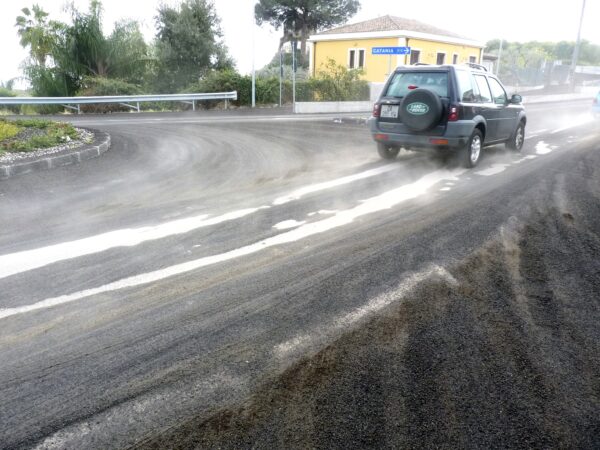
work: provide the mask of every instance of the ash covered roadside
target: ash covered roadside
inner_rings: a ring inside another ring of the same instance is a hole
[[[279,375],[265,380],[261,388],[241,404],[214,413],[211,417],[200,417],[141,442],[139,448],[576,448],[600,448],[600,153],[589,151],[575,159],[549,182],[542,182],[531,196],[527,214],[509,218],[485,244],[448,270],[458,283],[435,278],[418,286],[403,302],[395,303],[357,329],[350,331],[316,354],[302,360]]]

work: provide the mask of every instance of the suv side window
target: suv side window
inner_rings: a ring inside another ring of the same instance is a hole
[[[479,97],[478,101],[484,103],[490,103],[492,98],[490,89],[485,76],[481,75],[473,75],[479,89]]]
[[[509,102],[508,101],[507,95],[502,85],[495,79],[490,77],[488,78],[492,93],[494,104],[505,105]]]
[[[478,91],[474,88],[474,84],[470,72],[459,70],[455,71],[458,84],[458,94],[459,101],[464,102],[470,103],[477,102],[477,98],[476,94]]]

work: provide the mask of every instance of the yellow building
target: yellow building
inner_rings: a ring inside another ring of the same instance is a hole
[[[459,64],[467,62],[481,63],[484,44],[417,21],[388,15],[367,21],[342,26],[311,36],[310,41],[310,71],[313,75],[327,64],[328,59],[333,59],[339,64],[351,68],[362,68],[365,73],[365,79],[370,82],[384,82],[389,74],[398,66],[418,63],[437,64]],[[373,47],[411,47],[411,55],[397,55],[373,54]]]

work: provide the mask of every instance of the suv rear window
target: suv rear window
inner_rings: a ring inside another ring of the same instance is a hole
[[[404,97],[410,91],[409,86],[413,89],[418,88],[424,88],[436,93],[441,97],[448,97],[448,72],[401,72],[395,74],[388,87],[385,96]]]

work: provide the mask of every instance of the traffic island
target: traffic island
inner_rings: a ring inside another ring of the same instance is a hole
[[[106,133],[95,130],[74,127],[67,123],[35,119],[24,119],[16,120],[0,119],[0,179],[5,179],[12,176],[60,167],[81,162],[99,156],[110,148],[110,136]]]

